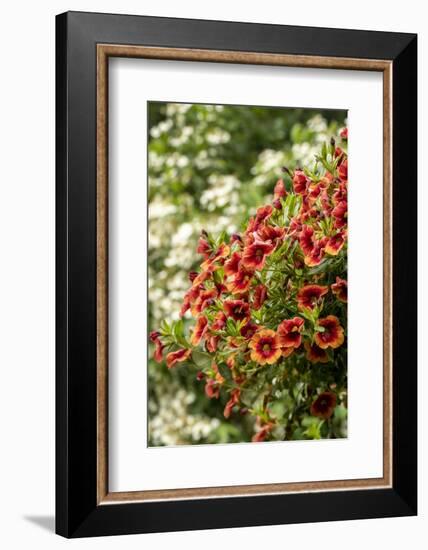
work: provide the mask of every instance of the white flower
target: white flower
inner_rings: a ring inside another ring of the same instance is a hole
[[[309,129],[317,133],[324,132],[327,130],[327,123],[325,119],[319,114],[315,115],[315,116],[308,120],[307,125]]]
[[[158,218],[162,218],[177,213],[177,207],[170,203],[166,202],[159,198],[155,198],[150,202],[149,207],[148,215],[150,220]]]
[[[188,223],[184,223],[179,226],[177,231],[172,238],[172,246],[178,246],[187,245],[191,236],[193,235],[194,231],[192,224]]]
[[[223,130],[219,128],[215,128],[217,129],[211,131],[211,132],[207,133],[206,138],[207,142],[211,144],[212,145],[217,145],[227,143],[230,139],[231,136],[228,132]]]

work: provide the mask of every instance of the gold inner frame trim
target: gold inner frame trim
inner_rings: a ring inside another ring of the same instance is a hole
[[[211,498],[305,492],[385,488],[392,486],[392,272],[392,62],[383,60],[258,53],[247,52],[102,44],[97,44],[97,51],[97,503],[104,506],[110,503]],[[120,492],[109,492],[108,483],[108,61],[109,57],[124,57],[171,60],[283,66],[292,67],[374,71],[383,72],[383,249],[384,253],[383,266],[383,476],[379,478],[246,485],[234,486]]]

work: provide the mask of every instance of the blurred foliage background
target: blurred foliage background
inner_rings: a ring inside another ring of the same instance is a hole
[[[313,166],[313,158],[324,141],[337,134],[338,128],[345,125],[346,111],[150,102],[148,107],[149,125],[148,165],[149,169],[149,331],[157,330],[161,321],[178,319],[183,296],[189,286],[188,273],[199,265],[201,259],[196,253],[197,241],[202,228],[215,235],[226,229],[229,234],[240,230],[250,215],[271,196],[275,183],[281,175],[281,166],[294,167]],[[227,421],[223,418],[224,401],[206,398],[203,383],[197,381],[194,373],[178,368],[168,371],[165,365],[154,363],[150,349],[148,371],[149,446],[249,441],[253,432],[252,418],[235,415]]]

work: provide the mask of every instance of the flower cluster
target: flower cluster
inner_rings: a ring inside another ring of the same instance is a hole
[[[196,252],[201,256],[200,269],[189,273],[189,287],[184,297],[179,316],[194,319],[189,333],[182,319],[174,323],[163,322],[159,330],[149,335],[154,347],[154,359],[158,362],[166,361],[167,368],[195,368],[197,380],[203,383],[207,399],[224,399],[224,417],[228,419],[234,414],[251,414],[254,419],[253,441],[331,437],[344,437],[346,430],[343,425],[347,402],[346,350],[347,300],[347,216],[348,160],[346,151],[347,131],[345,127],[340,133],[340,148],[333,140],[322,146],[312,168],[289,170],[283,167],[283,175],[275,184],[271,202],[259,207],[242,232],[229,234],[224,232],[216,238],[202,230]]]

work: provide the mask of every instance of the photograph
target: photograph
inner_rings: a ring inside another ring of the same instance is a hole
[[[348,402],[347,357],[348,159],[347,110],[268,106],[206,104],[148,101],[147,105],[148,225],[148,292],[147,333],[141,336],[148,339],[148,447],[167,446],[336,439],[347,438]]]
[[[425,289],[428,195],[424,176],[428,109],[421,109],[428,68],[428,33],[423,2],[361,1],[342,5],[308,2],[214,2],[161,0],[142,2],[28,2],[3,3],[0,39],[4,41],[1,125],[2,239],[0,363],[2,367],[0,549],[11,550],[166,550],[259,550],[277,543],[301,550],[331,545],[348,550],[382,547],[391,550],[419,550],[427,546],[428,519],[427,433],[428,295]]]

